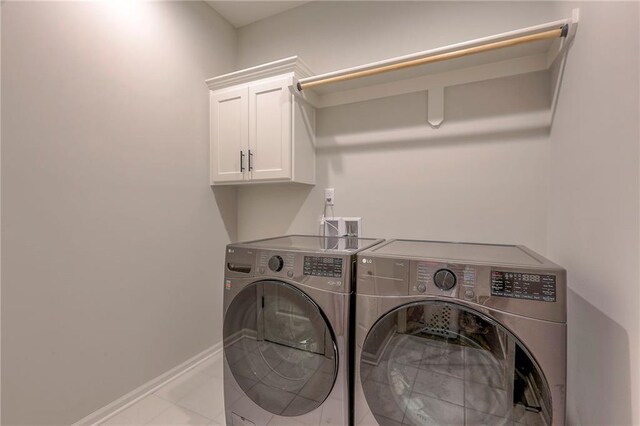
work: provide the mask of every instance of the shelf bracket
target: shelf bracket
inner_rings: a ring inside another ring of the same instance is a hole
[[[439,128],[442,123],[444,119],[444,86],[430,88],[427,92],[427,120],[431,127],[435,129]]]

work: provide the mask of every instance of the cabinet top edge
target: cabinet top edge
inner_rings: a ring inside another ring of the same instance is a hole
[[[287,58],[228,73],[205,80],[205,82],[210,90],[215,90],[260,79],[293,72],[294,76],[299,79],[312,76],[313,74],[307,65],[297,56],[293,56]]]

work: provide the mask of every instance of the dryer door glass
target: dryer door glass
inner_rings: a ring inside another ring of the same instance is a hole
[[[224,354],[231,373],[245,394],[261,407],[271,413],[284,416],[298,416],[311,411],[320,406],[332,390],[337,374],[338,359],[334,334],[323,312],[305,293],[291,285],[277,281],[261,281],[249,285],[239,292],[228,307],[224,322]]]
[[[385,315],[372,327],[365,340],[360,361],[360,379],[367,404],[380,425],[442,425],[446,424],[465,425],[550,425],[552,417],[550,391],[541,371],[522,343],[502,326],[479,312],[453,303],[430,301],[406,305]]]

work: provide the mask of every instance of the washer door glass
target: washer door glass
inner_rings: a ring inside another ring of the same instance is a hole
[[[360,366],[361,383],[368,406],[380,425],[550,425],[552,415],[549,387],[536,363],[521,343],[502,326],[481,313],[453,303],[429,301],[406,305],[385,315],[374,325],[365,339]]]
[[[271,413],[284,416],[298,416],[314,410],[326,399],[334,385],[337,373],[337,349],[332,329],[322,311],[305,293],[286,283],[277,281],[260,281],[249,285],[239,292],[228,307],[224,322],[224,353],[229,367],[235,379],[244,392],[258,405]]]

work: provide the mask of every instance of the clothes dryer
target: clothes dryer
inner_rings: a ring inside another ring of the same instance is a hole
[[[522,246],[438,242],[428,241],[392,240],[359,253],[356,296],[355,401],[355,424],[360,425],[565,425],[566,354],[566,273],[563,268]]]
[[[383,240],[291,235],[275,238],[228,245],[226,251],[224,294],[224,374],[226,421],[228,425],[252,425],[321,424],[350,425],[350,376],[352,309],[352,276],[357,252],[377,244]]]

